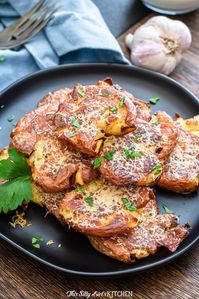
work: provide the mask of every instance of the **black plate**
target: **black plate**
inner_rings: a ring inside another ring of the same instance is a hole
[[[9,225],[11,215],[1,215],[0,225],[2,237],[20,250],[51,267],[58,269],[70,274],[85,276],[104,277],[120,276],[143,271],[157,267],[173,260],[189,249],[199,238],[199,201],[196,193],[186,196],[179,195],[163,190],[157,190],[158,204],[162,212],[162,205],[165,204],[180,217],[181,224],[190,221],[192,228],[191,233],[175,253],[171,254],[165,249],[160,249],[155,255],[137,262],[131,265],[127,265],[102,255],[92,248],[86,237],[73,231],[73,230],[68,231],[59,224],[56,219],[51,216],[44,217],[45,213],[43,209],[34,205],[30,205],[27,211],[27,219],[32,222],[32,226],[22,229],[18,228],[14,229]],[[5,105],[4,109],[0,109],[0,125],[2,129],[0,133],[0,148],[8,144],[9,140],[9,134],[12,128],[12,124],[7,121],[8,115],[14,114],[17,120],[36,106],[39,99],[40,99],[49,92],[60,88],[66,86],[72,87],[75,81],[85,84],[94,83],[99,80],[109,76],[116,82],[136,96],[147,101],[150,97],[159,96],[161,100],[154,106],[154,110],[164,110],[171,115],[177,112],[186,118],[194,116],[199,110],[199,104],[195,96],[179,84],[167,77],[156,73],[128,66],[88,64],[90,65],[73,65],[63,66],[39,72],[29,76],[14,84],[2,93],[0,97],[0,106]],[[44,237],[46,241],[53,239],[56,243],[49,247],[43,244],[40,250],[33,248],[31,242],[32,236],[40,235]],[[56,246],[61,243],[63,245],[59,248]]]

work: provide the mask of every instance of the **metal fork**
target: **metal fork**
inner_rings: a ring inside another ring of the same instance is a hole
[[[34,36],[41,30],[43,29],[52,17],[56,10],[58,9],[54,6],[47,4],[43,6],[43,5],[46,0],[40,0],[32,9],[23,16],[20,18],[13,24],[8,27],[4,30],[0,32],[0,49],[4,50],[13,48],[25,43],[28,40]]]

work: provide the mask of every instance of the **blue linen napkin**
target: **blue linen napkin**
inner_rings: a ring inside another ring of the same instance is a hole
[[[96,62],[119,63],[127,64],[129,63],[124,56],[119,45],[107,27],[97,7],[89,0],[58,0],[59,8],[54,17],[42,31],[22,46],[11,50],[0,50],[0,55],[3,55],[6,59],[0,63],[0,91],[16,80],[28,74],[38,70],[62,64],[84,62]],[[4,27],[8,26],[18,18],[23,15],[36,4],[39,0],[22,0],[18,1],[14,0],[0,0],[0,32]]]

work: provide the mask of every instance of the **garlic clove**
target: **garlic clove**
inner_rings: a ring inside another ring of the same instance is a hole
[[[126,35],[125,38],[125,43],[127,47],[131,50],[132,42],[133,44],[133,39],[134,37],[132,33],[130,33]]]
[[[126,43],[131,50],[131,59],[134,64],[167,74],[171,73],[175,68],[180,61],[182,57],[183,52],[190,47],[191,43],[191,35],[190,31],[186,25],[180,21],[172,20],[166,17],[162,16],[157,16],[148,20],[145,24],[141,26],[135,31],[134,35],[129,35],[126,39]]]
[[[165,62],[165,55],[162,49],[163,48],[162,43],[159,43],[159,48],[157,47],[157,43],[145,42],[144,44],[140,43],[135,49],[132,49],[131,56],[131,61],[136,65],[141,66],[152,69],[153,70],[159,70],[163,69]]]

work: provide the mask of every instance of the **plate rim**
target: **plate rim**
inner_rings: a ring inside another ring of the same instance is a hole
[[[121,270],[108,271],[104,272],[89,272],[73,270],[58,266],[39,257],[28,250],[19,245],[14,241],[10,239],[1,233],[0,237],[11,245],[32,258],[47,266],[73,276],[79,277],[102,278],[120,277],[139,273],[155,269],[166,264],[175,260],[184,254],[199,242],[199,234],[188,244],[183,248],[175,252],[168,256],[157,261],[153,262],[148,265],[144,265],[133,268]],[[199,98],[192,92],[186,87],[172,78],[160,73],[159,73],[146,69],[130,65],[115,64],[105,63],[78,63],[74,64],[66,64],[52,67],[29,74],[17,80],[7,87],[0,92],[0,97],[12,89],[23,83],[36,77],[44,75],[56,71],[60,69],[63,70],[72,68],[73,69],[84,68],[86,67],[105,68],[133,70],[136,72],[162,79],[173,84],[193,98],[193,101],[197,104],[199,104]]]
[[[55,270],[58,270],[67,274],[69,274],[76,277],[99,278],[109,278],[127,276],[135,274],[137,274],[158,268],[167,264],[175,260],[186,253],[188,251],[195,245],[199,242],[199,235],[197,236],[195,240],[194,240],[185,247],[177,252],[171,253],[171,255],[158,261],[152,263],[148,265],[142,266],[138,270],[137,267],[128,269],[114,271],[104,272],[89,272],[72,270],[58,266],[52,263],[47,261],[32,253],[26,249],[22,247],[7,237],[2,234],[1,233],[0,237],[4,240],[23,253],[43,264]]]

